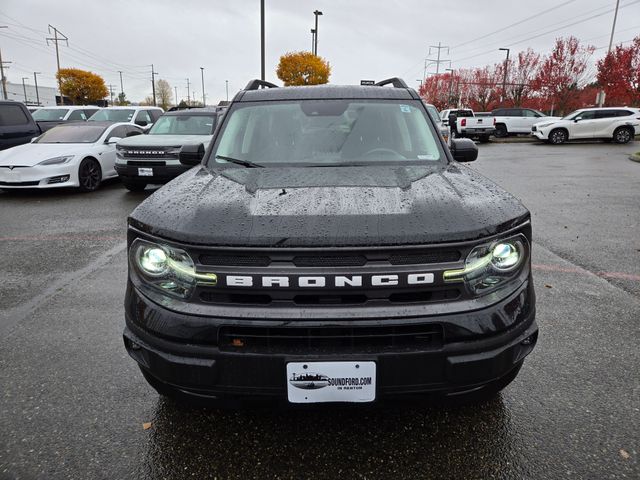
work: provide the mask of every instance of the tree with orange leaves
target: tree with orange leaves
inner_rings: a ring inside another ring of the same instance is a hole
[[[276,72],[279,79],[282,80],[285,86],[315,85],[328,83],[329,77],[331,73],[331,68],[328,62],[322,58],[309,52],[291,52],[281,56],[279,64]]]
[[[109,93],[103,78],[98,75],[91,72],[73,68],[68,68],[64,69],[60,69],[56,76],[60,83],[61,94],[69,98],[75,105],[83,105],[92,104],[106,97]]]

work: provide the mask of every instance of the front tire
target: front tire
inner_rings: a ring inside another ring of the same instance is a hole
[[[562,144],[568,141],[568,132],[564,129],[554,129],[549,134],[549,143],[556,145]]]
[[[613,141],[618,144],[625,144],[630,142],[633,138],[633,132],[630,128],[626,127],[619,127],[614,131],[613,136]]]
[[[99,162],[93,158],[89,157],[82,160],[79,166],[78,172],[79,186],[79,190],[83,192],[90,192],[98,189],[102,180],[102,174]]]
[[[147,185],[147,183],[142,182],[138,182],[127,180],[123,180],[123,184],[125,188],[132,192],[139,192],[144,191]]]

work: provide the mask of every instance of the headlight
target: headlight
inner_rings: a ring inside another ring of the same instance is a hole
[[[50,158],[38,163],[38,165],[59,165],[68,163],[73,157],[74,156],[60,156],[56,157]]]
[[[529,252],[529,244],[523,234],[475,247],[469,254],[462,269],[445,271],[443,276],[446,282],[464,282],[473,294],[485,294],[498,288],[519,275],[528,258]]]
[[[131,266],[145,285],[152,287],[165,293],[180,298],[189,298],[197,284],[216,285],[218,277],[212,273],[197,273],[192,258],[183,250],[165,245],[157,244],[136,238],[131,247],[129,256]]]

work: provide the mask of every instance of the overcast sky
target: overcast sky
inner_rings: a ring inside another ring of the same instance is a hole
[[[60,47],[61,66],[87,69],[100,74],[120,92],[118,70],[123,70],[124,90],[130,100],[138,101],[151,93],[150,64],[154,63],[159,76],[178,88],[179,98],[187,98],[187,77],[192,85],[190,94],[202,97],[200,66],[205,68],[205,87],[208,103],[225,98],[225,80],[229,81],[229,96],[245,85],[249,79],[260,77],[260,35],[259,0],[39,0],[3,0],[0,4],[0,24],[10,28],[0,30],[0,44],[3,60],[13,62],[5,74],[10,81],[20,83],[23,76],[33,77],[33,71],[43,72],[39,84],[55,86],[55,48],[46,45],[47,25],[52,24],[69,37],[69,47]],[[318,53],[330,62],[333,70],[331,83],[358,83],[360,79],[380,79],[399,75],[415,87],[424,70],[425,58],[436,58],[436,51],[428,46],[441,44],[452,48],[442,50],[442,59],[451,59],[453,68],[478,66],[503,61],[504,55],[498,47],[509,47],[514,52],[530,47],[542,52],[551,50],[555,37],[573,35],[597,47],[596,58],[605,54],[612,23],[615,0],[450,0],[266,0],[266,61],[267,79],[279,83],[274,72],[280,55],[289,51],[310,50],[315,9],[321,10]],[[614,43],[628,41],[640,33],[640,0],[621,0]],[[435,65],[430,65],[428,72],[435,72]]]

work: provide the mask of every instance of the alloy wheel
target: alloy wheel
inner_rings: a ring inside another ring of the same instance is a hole
[[[97,189],[101,182],[101,171],[99,163],[93,159],[84,159],[81,163],[79,169],[79,177],[80,189],[84,191],[93,191]]]

